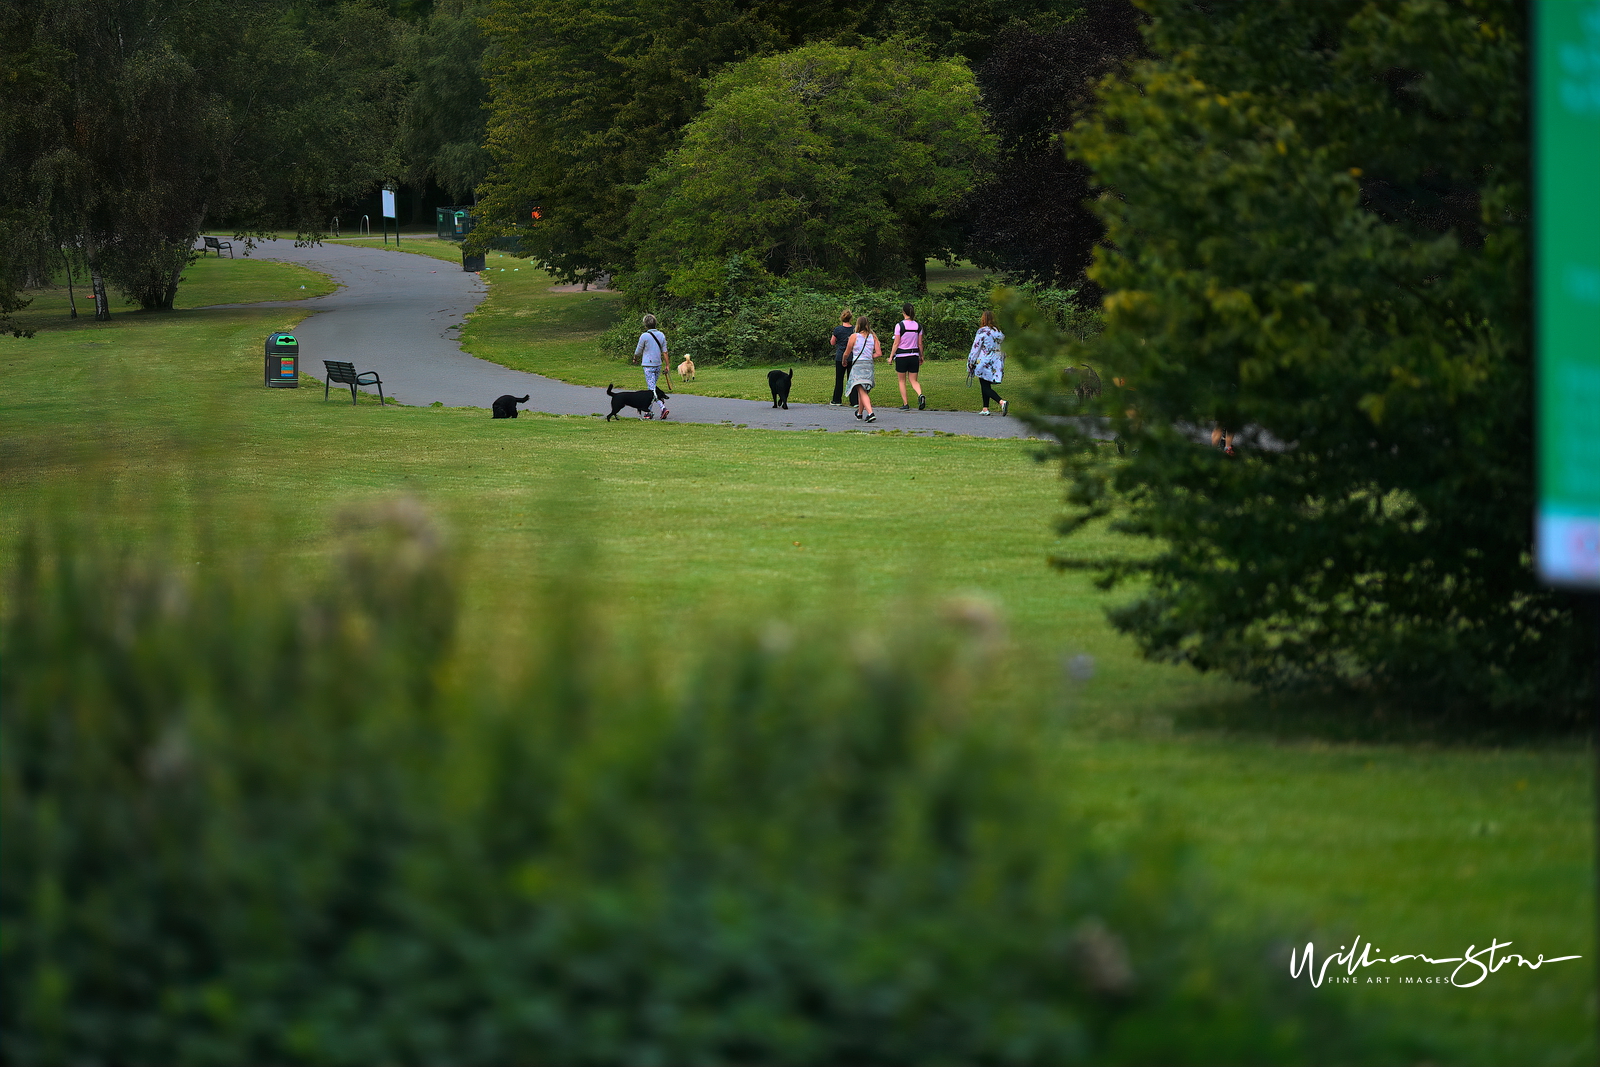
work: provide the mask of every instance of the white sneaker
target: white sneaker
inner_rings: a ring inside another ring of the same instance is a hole
[[[1001,399],[1001,415],[1004,416],[1008,415],[1008,407],[1009,405],[1007,400]]]
[[[991,412],[986,408],[981,410],[977,413],[982,416],[990,416]]]

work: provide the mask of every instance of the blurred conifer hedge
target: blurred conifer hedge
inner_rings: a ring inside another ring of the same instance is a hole
[[[580,587],[554,589],[540,602],[525,671],[487,675],[456,647],[452,558],[421,508],[402,502],[353,514],[329,577],[300,583],[263,568],[180,573],[143,554],[55,529],[26,545],[13,566],[0,658],[0,1059],[13,1064],[974,1064],[1366,1062],[1382,1044],[1286,976],[1285,952],[1217,933],[1176,839],[1149,831],[1110,848],[1064,812],[1070,786],[1050,777],[1038,721],[978,715],[969,700],[1004,632],[982,604],[951,605],[915,644],[845,626],[736,625],[670,668],[643,643],[600,624]]]
[[[1074,340],[1015,300],[1008,324],[1011,352],[1041,362],[1096,365],[1109,388],[1097,408],[1081,409],[1063,376],[1039,405],[1063,417],[1097,410],[1112,422],[1128,458],[1108,463],[1072,420],[1050,422],[1064,443],[1075,523],[1117,513],[1118,528],[1153,539],[1154,556],[1126,560],[1106,572],[1107,582],[1147,573],[1145,592],[1113,617],[1150,655],[1223,671],[1260,685],[1356,692],[1392,710],[1503,732],[1575,727],[1593,704],[1595,634],[1572,597],[1540,587],[1532,568],[1532,379],[1527,251],[1528,163],[1525,6],[1508,0],[1417,0],[1409,3],[1147,0],[1149,58],[1102,87],[1101,110],[1070,134],[1070,151],[1093,168],[1109,236],[1090,275],[1106,290],[1104,333]],[[1202,444],[1213,425],[1240,434],[1236,456]]]

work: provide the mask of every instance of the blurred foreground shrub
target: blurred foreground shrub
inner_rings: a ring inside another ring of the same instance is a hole
[[[275,577],[187,578],[135,555],[58,536],[18,554],[4,629],[0,773],[4,862],[0,872],[0,1054],[7,1063],[246,1064],[978,1064],[1359,1062],[1365,1042],[1316,1003],[1302,1000],[1265,947],[1217,937],[1191,890],[1174,840],[1150,833],[1117,850],[1095,846],[1063,810],[1064,789],[1036,755],[1039,734],[968,711],[999,629],[980,604],[960,607],[905,647],[844,628],[733,627],[669,672],[642,646],[604,632],[578,589],[546,597],[521,680],[464,671],[450,643],[456,612],[449,563],[421,510],[400,503],[355,523],[332,577],[297,594]]]

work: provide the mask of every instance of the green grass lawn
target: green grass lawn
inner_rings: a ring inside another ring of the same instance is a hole
[[[428,256],[461,265],[461,247],[459,243],[440,239],[431,235],[404,235],[400,241],[391,233],[387,242],[381,237],[353,238],[349,237],[332,238],[324,243],[360,247],[368,247]]]
[[[1086,575],[1048,569],[1061,482],[1022,442],[854,433],[796,433],[574,417],[492,420],[482,411],[327,404],[316,390],[264,390],[260,379],[263,337],[298,322],[297,310],[252,308],[116,314],[109,324],[63,318],[64,291],[49,291],[24,314],[39,336],[2,340],[0,545],[8,555],[32,517],[70,509],[83,520],[159,544],[189,565],[245,554],[308,571],[331,555],[330,521],[345,506],[407,492],[429,504],[452,530],[465,588],[465,642],[484,671],[516,663],[530,588],[581,560],[621,623],[648,628],[668,648],[692,650],[722,618],[818,614],[850,627],[878,620],[909,628],[948,595],[977,593],[1001,607],[1011,635],[1005,676],[989,696],[989,714],[1041,711],[1069,725],[1057,747],[1061,786],[1109,838],[1150,813],[1184,827],[1232,922],[1334,946],[1358,933],[1387,950],[1449,956],[1494,937],[1533,953],[1590,957],[1537,972],[1504,970],[1477,988],[1327,986],[1319,994],[1378,1006],[1453,1049],[1450,1063],[1581,1064],[1595,1060],[1592,755],[1580,745],[1510,748],[1334,742],[1314,736],[1187,729],[1185,721],[1238,722],[1263,699],[1227,681],[1145,661],[1104,622],[1103,609],[1122,595],[1099,592]],[[593,384],[616,372],[593,357],[593,336],[616,312],[615,294],[551,294],[549,279],[516,259],[491,257],[491,295],[467,327],[465,348],[488,359]],[[189,278],[210,304],[310,285],[284,265],[226,259]],[[1066,680],[1060,660],[1078,652],[1095,657],[1092,679]],[[1099,530],[1090,545],[1109,552],[1120,542]]]
[[[174,303],[177,309],[194,309],[221,304],[294,300],[324,295],[334,291],[338,285],[325,275],[299,265],[241,258],[218,257],[213,254],[199,257],[185,269]],[[79,277],[70,289],[63,273],[55,288],[31,292],[32,303],[16,316],[20,324],[30,329],[46,329],[71,326],[76,329],[107,328],[129,316],[166,315],[162,312],[145,313],[113,291],[108,293],[114,323],[94,325],[92,295]],[[71,320],[71,311],[75,302],[79,319]]]

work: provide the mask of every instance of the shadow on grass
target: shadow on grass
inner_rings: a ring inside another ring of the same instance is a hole
[[[1462,746],[1538,744],[1581,740],[1588,730],[1579,724],[1507,718],[1500,720],[1465,717],[1460,709],[1423,701],[1380,700],[1350,694],[1293,692],[1289,693],[1258,693],[1244,698],[1197,703],[1180,709],[1172,720],[1178,730],[1214,732],[1289,741],[1312,740],[1346,743],[1415,744]]]

